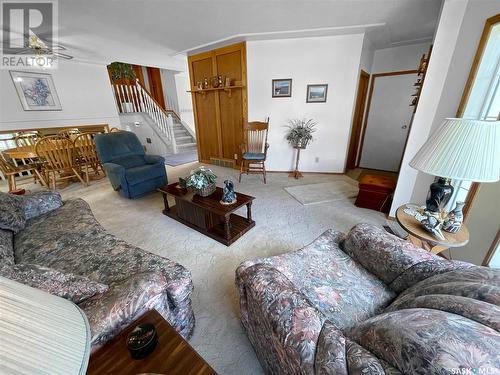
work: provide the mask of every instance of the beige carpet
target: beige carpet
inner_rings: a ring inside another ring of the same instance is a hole
[[[318,174],[307,174],[300,180],[289,179],[285,173],[269,173],[267,186],[263,184],[259,175],[243,176],[242,183],[237,184],[237,171],[225,168],[213,167],[221,184],[227,177],[235,181],[236,190],[257,197],[251,209],[257,225],[229,248],[161,214],[162,200],[161,194],[153,194],[137,200],[125,200],[112,190],[107,180],[92,182],[91,186],[84,188],[77,183],[62,191],[63,198],[81,197],[90,203],[96,217],[108,231],[131,243],[159,255],[167,257],[182,264],[191,271],[195,288],[192,298],[196,321],[196,326],[190,343],[209,364],[220,374],[262,374],[262,369],[242,328],[239,319],[238,294],[234,284],[234,270],[242,261],[259,257],[266,257],[297,249],[313,240],[328,228],[346,231],[358,222],[368,222],[383,226],[385,222],[384,215],[374,211],[357,208],[348,200],[335,201],[317,205],[303,206],[285,191],[284,187],[318,183],[345,181],[345,176]],[[167,169],[170,182],[189,173],[195,163]]]
[[[303,205],[312,205],[340,200],[347,201],[356,197],[358,193],[358,182],[346,176],[343,176],[344,180],[340,180],[333,182],[329,182],[303,185],[297,186],[285,187],[285,190]]]

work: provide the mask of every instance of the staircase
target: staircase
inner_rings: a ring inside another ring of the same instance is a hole
[[[190,132],[188,127],[173,110],[164,110],[144,87],[137,80],[135,84],[112,84],[116,102],[119,113],[123,113],[144,112],[150,117],[160,135],[161,140],[167,144],[171,145],[174,154],[181,153],[192,153],[197,151],[194,134]]]
[[[197,151],[196,143],[194,138],[189,132],[183,124],[178,118],[173,116],[173,134],[177,150],[177,153],[184,153],[193,152]]]

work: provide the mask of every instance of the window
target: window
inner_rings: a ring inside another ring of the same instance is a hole
[[[477,52],[482,54],[479,64],[472,68],[471,74],[473,81],[470,91],[463,96],[466,97],[465,104],[459,112],[463,112],[461,117],[466,118],[484,120],[495,120],[500,119],[500,22],[500,18],[497,23],[491,22],[489,29],[489,36],[487,33],[487,40],[483,50]],[[457,201],[461,201],[466,202],[473,183],[469,181],[461,181],[455,180],[451,182],[455,188],[454,194],[447,207],[448,210],[452,209]]]

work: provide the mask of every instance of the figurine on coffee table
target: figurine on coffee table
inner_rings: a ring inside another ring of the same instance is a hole
[[[230,180],[225,180],[224,182],[223,195],[222,200],[219,202],[224,205],[230,205],[236,202],[236,194],[234,191],[234,183]]]

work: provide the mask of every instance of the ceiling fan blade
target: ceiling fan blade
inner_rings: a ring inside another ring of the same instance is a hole
[[[59,58],[64,58],[62,59],[70,60],[74,58],[73,56],[66,54],[58,52],[53,52],[53,54]]]

